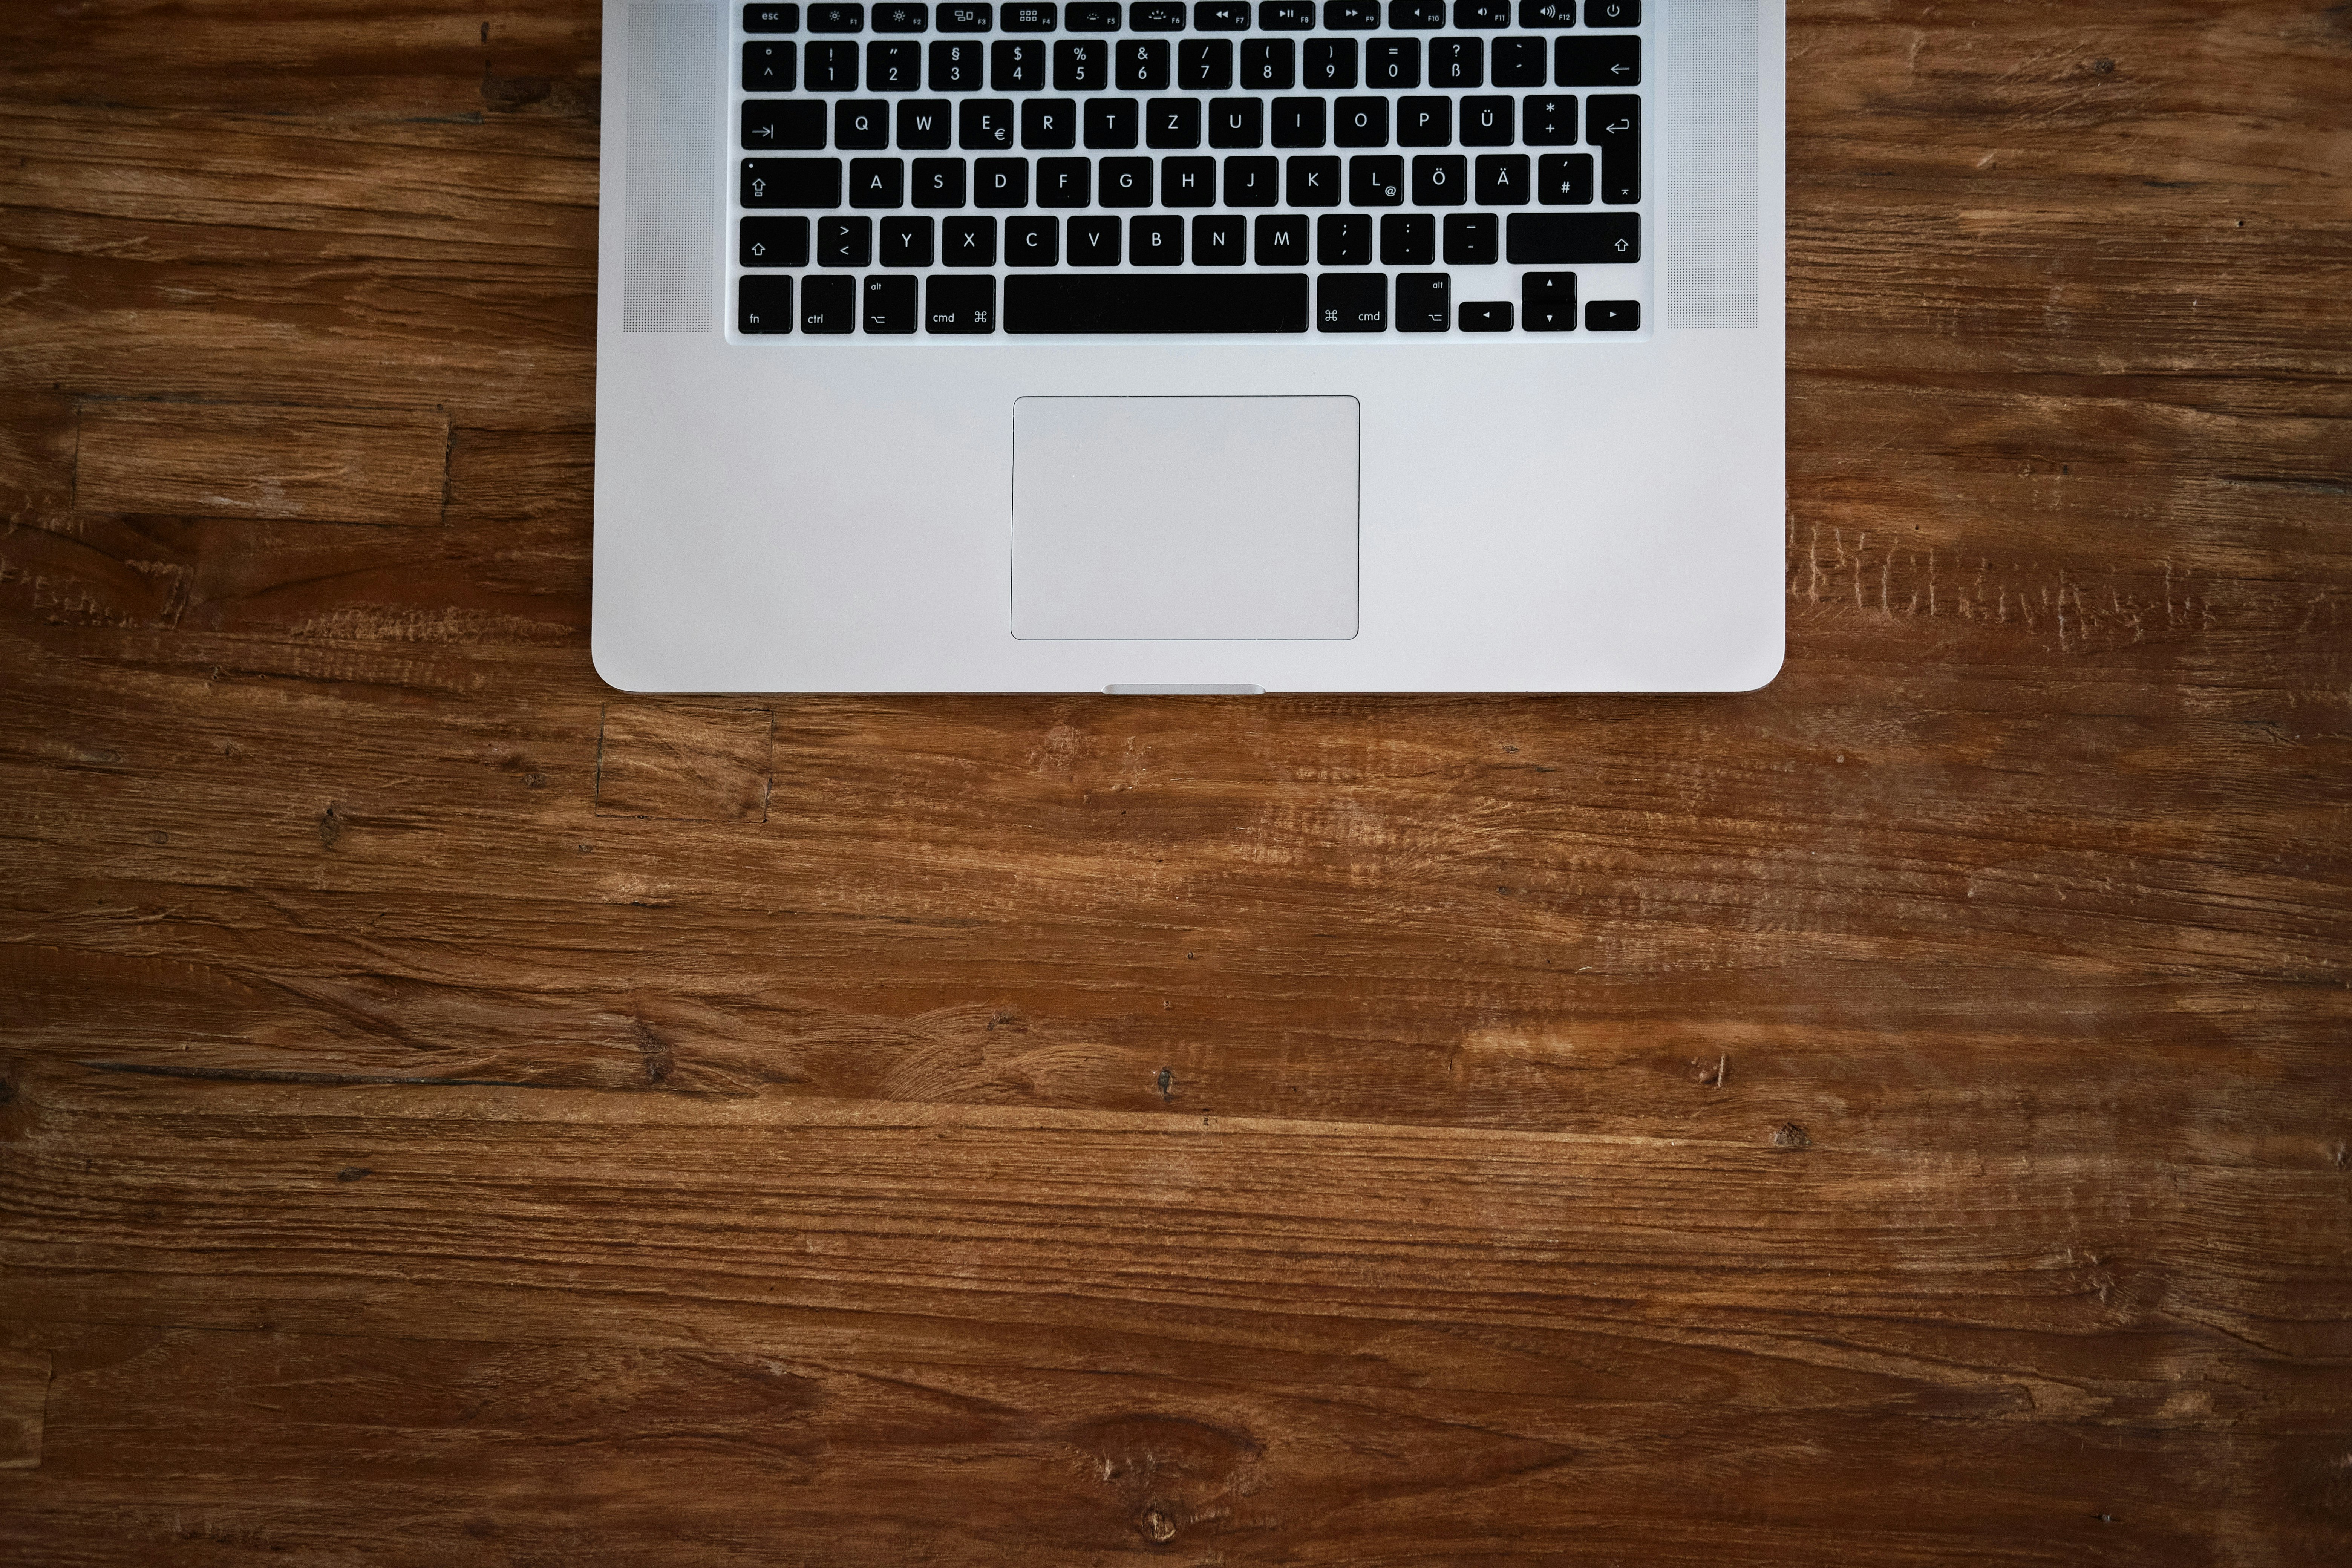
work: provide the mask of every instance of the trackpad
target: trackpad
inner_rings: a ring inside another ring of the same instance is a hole
[[[1012,632],[1019,639],[1349,639],[1358,631],[1359,405],[1351,396],[1031,397],[1014,402]]]

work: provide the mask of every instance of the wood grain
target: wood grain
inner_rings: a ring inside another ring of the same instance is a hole
[[[115,1],[28,11],[0,88],[0,1370],[50,1365],[38,1468],[0,1470],[0,1550],[28,1563],[1539,1563],[2332,1565],[2352,1555],[2352,15],[2294,4],[1802,3],[1791,17],[1790,666],[1768,691],[1725,699],[635,700],[602,689],[587,661],[597,51],[593,5]],[[445,430],[431,529],[318,505],[284,518],[77,500],[76,438],[89,410],[301,406],[373,431]]]
[[[435,414],[218,404],[86,403],[79,409],[73,501],[78,511],[422,525],[440,521],[446,479],[448,434],[446,420]]]

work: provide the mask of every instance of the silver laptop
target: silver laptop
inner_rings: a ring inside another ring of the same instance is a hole
[[[593,658],[611,684],[645,691],[1691,691],[1753,689],[1774,676],[1783,654],[1783,9],[1780,0],[1072,0],[730,5],[606,0],[595,503]]]

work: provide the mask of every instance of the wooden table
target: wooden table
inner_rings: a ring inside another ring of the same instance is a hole
[[[1350,1564],[2321,1564],[2352,1560],[2352,12],[2307,3],[1811,0],[1792,21],[1790,663],[1769,690],[1717,700],[635,700],[603,689],[587,658],[598,20],[590,0],[23,0],[10,9],[0,151],[0,1546],[23,1563]]]

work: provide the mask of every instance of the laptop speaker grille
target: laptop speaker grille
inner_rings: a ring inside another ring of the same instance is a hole
[[[709,332],[714,325],[718,260],[717,167],[719,79],[719,12],[711,5],[633,5],[628,12],[622,326],[624,332]]]
[[[1759,325],[1758,79],[1760,63],[1759,0],[1680,0],[1668,17],[1667,54],[1674,100],[1668,126],[1665,245],[1661,263],[1664,325],[1672,328],[1753,328]]]

